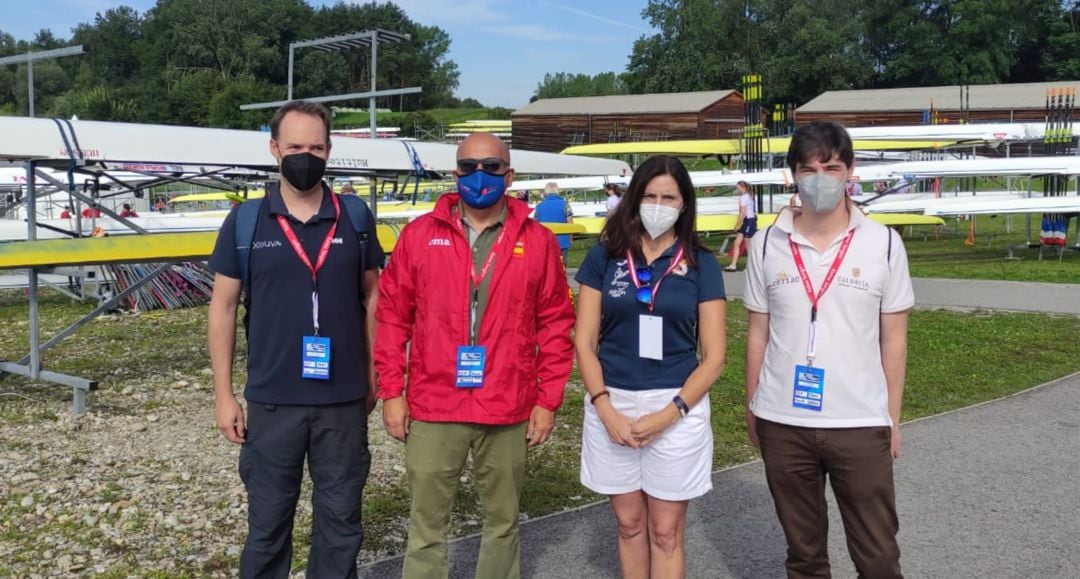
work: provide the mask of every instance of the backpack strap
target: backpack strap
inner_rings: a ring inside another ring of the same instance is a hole
[[[339,195],[338,198],[345,210],[356,234],[363,242],[366,238],[371,227],[372,216],[369,208],[360,198],[354,195]]]
[[[888,234],[887,262],[887,263],[891,262],[891,256],[893,244],[893,237],[894,231],[892,228],[886,227]]]
[[[255,234],[255,231],[262,202],[262,198],[245,201],[237,207],[234,235],[235,246],[237,255],[237,262],[239,266],[245,305],[248,305],[250,298],[250,270],[249,272],[251,248]]]
[[[762,254],[762,260],[764,261],[765,256],[767,251],[768,243],[768,237],[770,232],[773,227],[774,226],[770,224],[766,229],[764,236],[764,240]]]

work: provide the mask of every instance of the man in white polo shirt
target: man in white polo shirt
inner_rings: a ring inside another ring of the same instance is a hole
[[[897,233],[865,217],[845,195],[845,185],[855,165],[851,141],[843,126],[822,120],[802,127],[794,134],[787,161],[798,183],[802,207],[783,210],[772,227],[753,238],[747,267],[745,305],[749,311],[746,375],[748,431],[752,442],[761,448],[769,487],[788,543],[787,572],[789,577],[829,577],[825,480],[828,476],[842,514],[849,551],[860,576],[878,579],[901,577],[892,466],[900,451],[899,423],[907,353],[907,312],[915,304],[905,249]]]

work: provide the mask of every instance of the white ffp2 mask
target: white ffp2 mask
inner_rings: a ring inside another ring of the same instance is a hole
[[[643,203],[640,208],[640,217],[643,225],[646,231],[654,241],[674,226],[679,216],[680,210],[675,208],[656,203]]]

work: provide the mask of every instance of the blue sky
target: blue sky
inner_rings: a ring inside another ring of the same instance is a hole
[[[648,0],[397,0],[398,4],[418,23],[440,26],[452,36],[451,57],[458,65],[461,73],[458,97],[474,97],[486,105],[518,108],[525,105],[546,72],[594,73],[624,70],[636,39],[650,31],[640,15]],[[0,29],[20,39],[31,39],[37,30],[50,27],[57,37],[70,38],[70,29],[78,23],[92,21],[96,13],[124,3],[142,12],[154,5],[155,0],[35,0],[6,7]],[[307,0],[315,5],[332,3],[337,0]]]

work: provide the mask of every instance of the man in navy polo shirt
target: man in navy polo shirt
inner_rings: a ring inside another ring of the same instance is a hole
[[[288,577],[291,565],[293,521],[306,458],[313,485],[313,525],[307,571],[309,577],[357,577],[356,562],[362,539],[361,496],[370,465],[366,420],[376,401],[371,356],[378,273],[384,257],[376,238],[373,218],[368,231],[356,232],[343,204],[321,180],[330,148],[330,112],[320,104],[293,101],[283,106],[271,119],[270,151],[279,164],[282,180],[269,188],[259,207],[248,258],[245,328],[248,339],[247,419],[233,392],[232,375],[237,310],[244,282],[236,248],[239,206],[225,219],[209,264],[217,275],[209,312],[208,342],[214,374],[216,424],[227,440],[242,445],[239,470],[249,496],[249,532],[240,561],[240,577]]]

